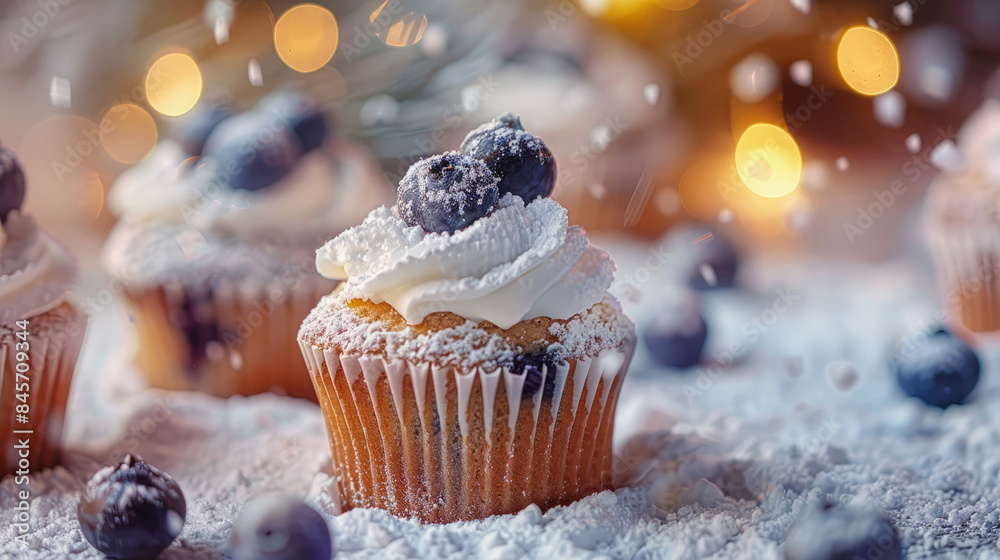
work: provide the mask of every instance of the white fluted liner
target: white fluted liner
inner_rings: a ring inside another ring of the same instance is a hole
[[[478,368],[468,371],[373,356],[340,355],[334,350],[299,341],[324,413],[334,461],[339,494],[345,509],[356,507],[380,507],[396,515],[436,522],[476,519],[496,514],[515,512],[533,502],[545,507],[566,503],[611,486],[611,440],[615,404],[633,349],[634,339],[594,357],[563,361],[552,371],[543,366],[541,384],[530,399],[522,399],[526,376],[503,368],[488,372]],[[544,399],[546,379],[555,374],[553,398]]]
[[[18,423],[16,405],[23,403],[14,396],[21,391],[15,391],[17,380],[17,337],[0,344],[0,440],[3,452],[0,456],[0,476],[15,472],[18,468],[19,455],[14,446],[19,439],[29,438],[29,458],[31,471],[54,466],[59,463],[61,454],[61,439],[67,402],[73,373],[86,331],[87,318],[74,309],[68,312],[63,310],[72,304],[64,303],[62,307],[39,316],[29,319],[28,356],[30,389],[27,400],[29,423]],[[63,315],[64,324],[51,327],[51,314]],[[13,430],[32,430],[32,434],[15,434]],[[4,330],[13,328],[15,324],[3,325]]]

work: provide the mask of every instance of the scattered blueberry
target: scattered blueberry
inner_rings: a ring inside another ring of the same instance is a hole
[[[702,291],[720,288],[730,288],[734,286],[739,264],[738,256],[734,247],[725,237],[713,233],[710,237],[694,243],[695,258],[693,266],[689,274],[688,283],[692,288]]]
[[[972,391],[978,382],[981,368],[979,359],[973,349],[945,329],[938,329],[925,340],[915,341],[902,345],[890,357],[890,364],[895,372],[900,386],[907,395],[917,398],[932,406],[942,408],[961,403]]]
[[[189,112],[177,120],[176,125],[175,136],[185,151],[194,156],[202,155],[205,143],[212,132],[220,123],[236,114],[236,112],[229,102],[228,96],[213,96],[204,99]]]
[[[498,179],[498,188],[501,196],[507,193],[512,193],[520,197],[527,203],[538,197],[548,197],[554,189],[556,177],[556,162],[551,152],[542,140],[526,132],[522,126],[518,117],[509,112],[505,113],[469,133],[461,144],[461,150],[486,162],[489,168]]]
[[[97,472],[89,482],[78,506],[78,519],[85,538],[99,551],[111,558],[120,559],[143,559],[158,556],[180,533],[186,517],[186,503],[181,490],[173,478],[144,462],[137,455],[127,455],[117,467],[108,466]]]
[[[486,216],[496,209],[499,199],[496,179],[483,162],[468,155],[457,152],[449,152],[424,159],[412,165],[400,182],[397,193],[397,199],[400,217],[410,226],[420,225],[426,232],[450,233],[467,227],[478,219]]]
[[[857,558],[887,560],[898,560],[902,558],[902,549],[899,535],[887,516],[874,510],[864,510],[849,506],[837,506],[828,503],[818,507],[812,507],[794,524],[785,542],[784,553],[785,560],[850,560]]]
[[[233,525],[228,542],[228,552],[233,560],[330,560],[333,554],[330,531],[325,520],[317,511],[301,500],[293,497],[280,495],[266,495],[248,502]]]
[[[5,147],[0,147],[0,222],[5,223],[9,212],[15,209],[20,210],[24,202],[26,191],[25,177],[15,153],[12,149]]]
[[[325,114],[320,106],[309,98],[294,90],[278,90],[260,100],[254,112],[262,113],[270,122],[280,123],[289,128],[302,145],[303,151],[307,152],[320,147],[330,133],[330,125]]]
[[[664,366],[681,369],[690,367],[700,362],[702,353],[707,337],[707,326],[695,296],[686,294],[662,308],[644,331],[644,341],[650,353],[657,363]]]
[[[255,191],[275,183],[289,174],[302,153],[301,146],[289,129],[279,126],[273,128],[265,117],[255,112],[247,112],[223,121],[212,133],[205,144],[204,153],[216,160],[217,182],[232,188]]]

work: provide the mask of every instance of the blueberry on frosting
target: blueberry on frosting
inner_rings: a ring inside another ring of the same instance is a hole
[[[139,456],[127,455],[118,467],[107,467],[97,472],[89,482],[78,506],[78,517],[83,535],[96,549],[111,558],[122,559],[142,559],[156,557],[180,534],[186,515],[186,502],[180,488],[173,478],[146,463]]]
[[[213,96],[204,100],[197,105],[187,114],[179,118],[176,124],[175,136],[182,147],[188,154],[195,156],[202,155],[205,143],[215,128],[225,120],[235,115],[236,112],[229,102],[228,96]]]
[[[265,115],[252,111],[225,120],[213,131],[205,144],[204,153],[216,161],[217,181],[232,188],[255,191],[275,183],[289,174],[302,153],[302,146],[289,129],[280,125],[274,126]]]
[[[26,188],[24,175],[14,151],[6,147],[0,147],[0,222],[6,224],[8,214],[13,210],[21,208],[24,201]]]
[[[469,133],[461,144],[461,150],[475,157],[483,160],[498,179],[498,187],[500,195],[511,193],[519,196],[527,203],[539,197],[548,197],[554,189],[556,176],[556,163],[552,153],[542,140],[525,131],[518,118],[508,111]]]
[[[399,215],[408,226],[419,226],[428,233],[451,233],[467,227],[480,218],[487,216],[498,207],[499,195],[496,178],[482,161],[460,152],[448,152],[419,161],[411,166],[399,184],[397,195]]]
[[[330,132],[330,125],[321,107],[313,100],[294,90],[279,90],[261,99],[255,110],[268,118],[272,122],[281,123],[289,129],[300,143],[304,152],[308,152],[321,146]]]

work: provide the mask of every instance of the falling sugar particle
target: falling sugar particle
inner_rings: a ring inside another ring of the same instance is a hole
[[[221,343],[217,341],[211,341],[206,344],[205,350],[205,354],[208,359],[213,362],[216,362],[224,356],[224,349]]]
[[[958,148],[954,141],[949,139],[943,141],[931,150],[929,158],[931,163],[940,170],[950,173],[962,173],[967,167],[967,162],[964,155]]]
[[[807,87],[812,84],[813,76],[813,70],[811,62],[807,60],[799,60],[791,63],[789,70],[790,77],[792,78],[793,82],[802,87]]]
[[[597,183],[592,183],[588,185],[588,189],[594,198],[599,199],[604,199],[607,193],[607,189],[603,184]]]
[[[867,25],[873,29],[877,30],[879,29],[878,24],[873,18],[869,16],[867,19]]]
[[[380,124],[388,124],[394,122],[398,116],[399,112],[399,107],[397,101],[387,94],[376,94],[365,101],[360,109],[359,116],[361,123],[365,126],[372,126]],[[467,88],[463,89],[462,96],[464,100],[467,97],[466,92]],[[468,106],[467,102],[463,101],[463,106]],[[475,106],[478,107],[478,100]]]
[[[448,37],[447,31],[443,23],[434,23],[427,27],[419,44],[424,53],[429,56],[437,56],[443,53],[447,47]]]
[[[671,216],[677,213],[680,208],[680,199],[677,190],[673,188],[667,188],[657,194],[655,204],[658,211],[665,216]]]
[[[713,267],[706,263],[701,263],[699,266],[699,272],[702,278],[708,286],[713,287],[717,286],[718,283],[717,276]]]
[[[859,374],[855,366],[848,362],[833,362],[827,366],[826,372],[828,380],[833,387],[842,391],[847,391],[855,386],[859,378]]]
[[[718,217],[718,221],[721,223],[726,224],[732,221],[734,217],[733,212],[727,208],[723,208],[719,213]]]
[[[217,44],[220,45],[228,41],[229,35],[229,27],[227,22],[221,18],[214,21],[214,38]]]
[[[822,190],[828,187],[830,175],[828,165],[821,161],[812,161],[805,164],[803,168],[801,182],[804,187],[811,190]]]
[[[60,108],[69,108],[71,104],[71,86],[69,80],[57,76],[53,76],[50,85],[50,102],[52,106]]]
[[[804,14],[809,14],[811,11],[811,0],[790,0],[791,5],[799,11]]]
[[[840,156],[842,157],[838,157],[835,164],[837,169],[842,172],[844,172],[848,170],[850,166],[849,160],[844,156]]]
[[[908,136],[905,140],[905,145],[907,149],[910,153],[918,153],[921,149],[922,143],[920,134],[915,133]]]
[[[911,25],[913,20],[913,10],[912,5],[908,2],[904,2],[893,7],[893,13],[899,23],[905,26]]]
[[[259,62],[255,59],[250,59],[248,66],[248,72],[249,80],[252,86],[259,87],[263,86],[263,81],[261,68]]]
[[[590,140],[591,148],[596,152],[601,152],[605,150],[612,140],[612,133],[610,128],[608,125],[602,124],[592,129],[590,133]]]
[[[891,91],[875,97],[873,101],[874,117],[878,123],[889,128],[898,128],[902,127],[905,118],[906,102],[902,94],[896,91]]]
[[[649,105],[654,105],[658,102],[660,94],[660,86],[657,84],[649,84],[643,87],[643,96],[646,101]]]
[[[243,366],[243,360],[242,356],[240,352],[236,350],[232,350],[230,353],[230,362],[231,368],[235,371],[241,371]]]
[[[778,68],[771,58],[758,52],[749,55],[733,67],[729,74],[729,82],[732,93],[741,101],[748,103],[756,103],[762,100],[772,93],[779,86],[780,78]]]

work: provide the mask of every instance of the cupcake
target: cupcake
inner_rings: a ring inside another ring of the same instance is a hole
[[[0,441],[3,451],[0,476],[12,473],[23,474],[59,463],[61,435],[71,380],[88,320],[68,296],[75,282],[77,270],[74,259],[67,250],[41,229],[33,217],[20,211],[25,195],[24,175],[12,150],[0,146],[0,343],[0,390]]]
[[[611,487],[612,436],[616,401],[636,343],[634,325],[608,290],[617,267],[605,251],[590,244],[582,227],[569,225],[567,210],[549,198],[555,177],[542,142],[514,125],[515,119],[502,116],[494,127],[476,131],[481,137],[471,153],[451,152],[416,162],[399,183],[396,208],[378,207],[359,225],[334,238],[317,251],[316,264],[321,275],[344,283],[320,302],[303,323],[298,336],[324,415],[332,451],[337,489],[343,508],[378,507],[398,516],[438,522],[478,519],[521,510],[532,502],[546,509]]]
[[[945,300],[951,311],[954,322],[973,332],[982,333],[1000,330],[1000,100],[989,100],[972,115],[959,133],[959,146],[966,162],[964,169],[953,169],[938,176],[929,190],[925,204],[926,231],[928,242]]]
[[[152,387],[205,392],[222,397],[271,391],[296,397],[316,399],[310,379],[293,338],[299,324],[321,297],[337,284],[314,273],[314,246],[357,221],[385,197],[382,179],[361,148],[330,134],[330,127],[319,107],[296,92],[280,91],[262,99],[254,110],[238,114],[219,99],[211,99],[179,125],[175,138],[163,140],[146,160],[122,174],[109,195],[109,204],[119,218],[102,255],[106,268],[120,283],[135,329],[137,366]]]

